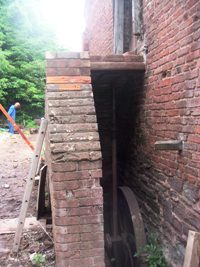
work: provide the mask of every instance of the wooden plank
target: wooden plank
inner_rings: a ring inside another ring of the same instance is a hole
[[[185,254],[184,263],[183,267],[199,267],[200,259],[200,233],[196,232],[190,230],[188,236],[187,245]]]
[[[18,222],[18,218],[13,218],[11,219],[4,219],[0,220],[0,234],[8,234],[15,233],[17,228]],[[34,229],[39,227],[41,222],[40,222],[34,217],[30,217],[25,219],[24,228],[25,230],[29,230]],[[46,226],[44,223],[43,227],[45,228]]]
[[[124,50],[124,0],[114,0],[114,53],[117,54],[123,54]]]
[[[47,169],[47,165],[46,165],[42,167],[40,171],[40,177],[38,189],[37,202],[36,210],[37,212],[37,219],[38,219],[42,218],[45,214],[46,210],[45,203],[45,187],[46,181]]]
[[[138,41],[137,43],[138,38],[141,34],[141,24],[142,26],[141,17],[142,8],[141,5],[140,0],[132,0],[132,43],[130,49],[133,51],[137,51],[138,47]]]
[[[91,63],[94,62],[133,62],[131,63],[138,62],[144,62],[143,56],[138,55],[134,54],[131,52],[127,52],[122,55],[112,55],[114,54],[103,56],[99,56],[94,55],[90,57]]]
[[[69,83],[69,84],[73,83],[84,84],[90,84],[91,82],[91,77],[89,76],[50,76],[46,78],[47,85],[49,83],[58,84]]]
[[[145,64],[142,62],[91,62],[91,70],[145,70]]]
[[[159,141],[155,142],[155,149],[158,150],[174,150],[181,151],[183,148],[183,141],[177,140],[170,140],[166,141]]]
[[[38,164],[41,153],[42,148],[45,135],[48,123],[46,119],[42,118],[44,119],[41,119],[41,123],[38,136],[35,150],[33,155],[30,169],[27,180],[23,199],[19,217],[17,229],[15,235],[13,248],[13,252],[17,252],[19,248],[22,233],[24,225],[26,215],[29,203],[35,176],[37,171]]]
[[[141,33],[141,5],[140,0],[133,0],[132,3],[132,27],[133,35],[137,35]]]

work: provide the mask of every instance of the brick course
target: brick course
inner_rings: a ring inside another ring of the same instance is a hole
[[[84,50],[89,50],[91,55],[101,55],[112,54],[113,50],[113,27],[112,4],[112,0],[87,0],[86,2],[85,11],[86,23],[86,27],[84,39]],[[95,16],[91,16],[91,14],[95,14]]]
[[[199,219],[200,213],[199,205],[200,175],[200,166],[198,162],[200,143],[198,128],[199,121],[198,112],[200,102],[199,95],[200,86],[199,82],[200,72],[199,74],[200,51],[198,36],[200,27],[199,10],[199,1],[157,1],[153,0],[149,1],[143,0],[143,10],[145,37],[148,48],[145,83],[143,90],[138,93],[137,104],[138,108],[134,134],[132,141],[131,155],[127,164],[126,183],[134,189],[138,197],[148,229],[153,228],[160,232],[166,255],[172,266],[182,267],[185,247],[189,229],[199,231],[200,227]],[[184,140],[185,144],[183,152],[155,151],[154,146],[155,141],[171,139]]]
[[[50,184],[53,224],[54,241],[57,267],[68,266],[73,267],[104,266],[103,216],[103,204],[102,189],[100,185],[100,178],[102,177],[101,162],[101,154],[98,131],[96,120],[92,89],[90,82],[90,73],[89,69],[90,63],[89,57],[87,53],[47,53],[47,60],[46,115],[49,121],[46,145]],[[77,84],[77,88],[72,86]]]

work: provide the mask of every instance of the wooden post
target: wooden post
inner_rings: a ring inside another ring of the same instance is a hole
[[[124,50],[124,0],[115,0],[113,1],[114,5],[114,54],[123,54]]]
[[[29,203],[35,176],[37,171],[38,164],[42,148],[45,135],[48,123],[46,119],[42,118],[44,119],[41,119],[41,123],[38,136],[35,150],[32,158],[31,167],[28,176],[26,184],[25,191],[24,195],[20,212],[19,219],[14,241],[13,250],[14,253],[18,252],[21,237],[23,229],[27,211]]]
[[[42,219],[40,218],[44,217],[46,211],[45,202],[45,186],[47,178],[46,179],[47,173],[47,165],[46,165],[42,167],[40,171],[40,176],[38,188],[37,206],[36,208],[37,214],[37,220]]]
[[[132,45],[131,50],[136,51],[137,51],[137,40],[139,36],[141,33],[141,23],[142,25],[141,16],[141,5],[140,0],[132,0]]]
[[[117,198],[118,194],[117,189],[117,149],[116,130],[116,88],[113,88],[112,90],[113,94],[112,111],[112,183],[113,195],[112,199],[113,205],[113,234],[112,232],[114,240],[116,240],[118,236],[118,224],[117,217],[118,219],[117,210],[118,212],[117,207],[118,200]]]
[[[140,19],[141,13],[141,5],[140,0],[132,0],[132,17],[133,29],[133,33],[136,34],[140,34],[141,32],[141,17]]]
[[[200,259],[200,233],[196,232],[190,230],[188,236],[187,245],[185,255],[184,263],[183,267],[199,267]]]

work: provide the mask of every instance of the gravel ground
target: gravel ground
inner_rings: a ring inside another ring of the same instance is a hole
[[[26,180],[30,166],[32,151],[18,134],[11,135],[6,132],[0,132],[0,219],[15,218],[19,216]],[[50,238],[41,228],[36,231],[24,232],[19,252],[17,256],[11,256],[10,251],[13,242],[14,236],[13,234],[6,234],[0,235],[0,267],[27,267],[32,266],[30,259],[30,255],[36,252],[44,254],[47,261],[40,266],[54,266],[54,259],[53,244],[50,237],[52,236],[51,229],[49,229]],[[34,186],[28,210],[27,217],[36,216],[37,186]],[[35,143],[36,135],[27,136],[34,145]]]

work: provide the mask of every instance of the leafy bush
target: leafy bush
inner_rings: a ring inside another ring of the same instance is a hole
[[[148,244],[139,252],[134,255],[137,256],[143,255],[145,257],[147,264],[148,262],[148,267],[167,267],[169,266],[164,257],[162,248],[160,244],[159,245],[158,235],[156,234],[150,234],[148,237]]]
[[[44,255],[40,253],[35,253],[32,258],[31,260],[32,264],[38,267],[42,266],[45,262],[45,255]]]
[[[53,40],[55,40],[52,32],[47,27],[41,19],[41,15],[39,10],[36,10],[35,0],[20,0],[16,1],[6,0],[0,0],[0,101],[6,109],[15,102],[21,102],[22,107],[17,116],[21,120],[23,114],[32,118],[43,117],[44,109],[45,67],[44,56],[46,50],[55,50],[56,46]]]
[[[26,120],[25,127],[28,128],[38,128],[38,126],[34,120],[28,120],[27,122]]]

